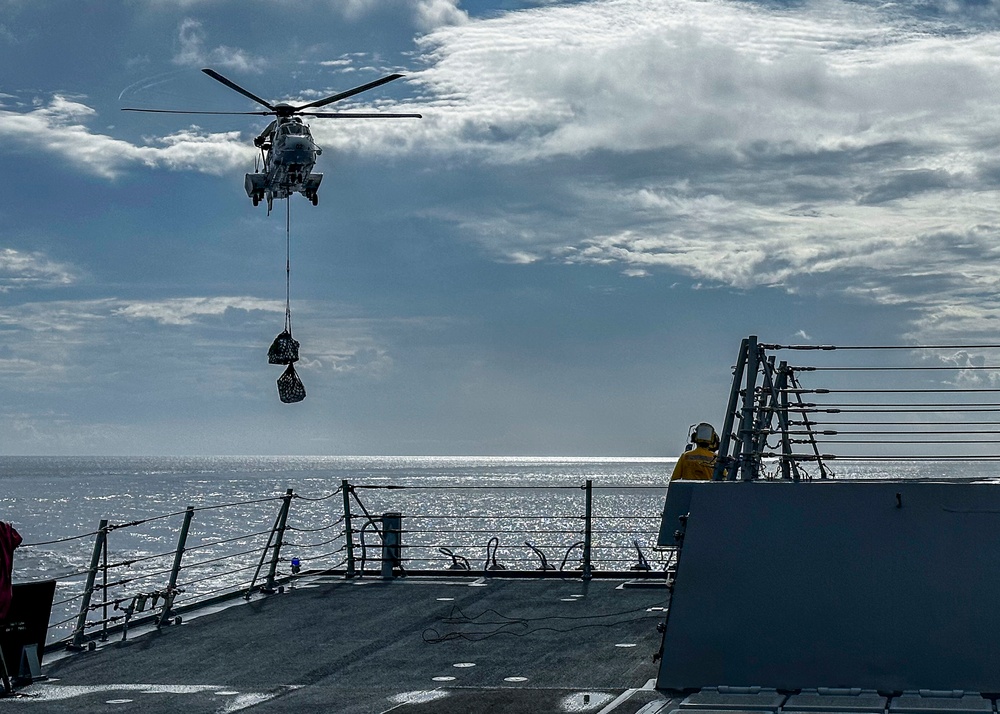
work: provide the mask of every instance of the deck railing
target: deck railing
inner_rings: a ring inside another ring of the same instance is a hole
[[[102,520],[94,531],[73,536],[24,544],[18,552],[15,578],[21,582],[37,572],[52,572],[53,561],[69,565],[59,572],[47,645],[80,649],[111,637],[127,638],[129,627],[166,625],[180,621],[186,611],[218,601],[279,592],[306,576],[359,577],[439,576],[588,578],[614,576],[663,578],[674,552],[655,548],[665,486],[599,486],[590,481],[576,485],[488,486],[432,486],[369,484],[345,482],[334,492],[311,497],[293,492],[252,500],[196,507],[124,523]]]
[[[963,472],[960,463],[1000,461],[997,445],[1000,441],[1000,344],[940,345],[788,345],[763,343],[754,334],[743,340],[734,369],[728,405],[721,422],[719,455],[713,476],[718,480],[833,478],[835,465],[844,461],[876,463],[951,463],[956,474]]]

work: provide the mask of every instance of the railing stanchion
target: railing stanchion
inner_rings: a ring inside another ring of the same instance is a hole
[[[89,570],[81,604],[76,628],[73,635],[72,647],[79,648],[83,646],[85,626],[96,579],[96,575],[100,565],[102,552],[106,549],[108,526],[108,520],[102,519],[96,536]]]
[[[585,487],[585,525],[583,555],[583,573],[582,578],[589,581],[592,577],[591,557],[592,537],[592,479],[587,479]]]
[[[181,566],[182,558],[185,548],[190,525],[194,512],[194,506],[187,506],[179,535],[177,548],[174,555],[174,559],[169,578],[167,588],[169,590],[175,589]]]
[[[257,566],[248,588],[244,595],[244,599],[248,601],[252,596],[255,590],[257,580],[267,558],[268,553],[276,539],[280,542],[280,536],[278,536],[279,525],[283,533],[284,528],[283,515],[287,516],[286,509],[286,504],[283,502],[275,521],[269,534],[267,542],[261,552],[260,558]],[[266,584],[260,587],[260,591],[269,594],[273,592]],[[283,499],[289,499],[290,488]],[[277,551],[275,551],[274,558],[277,559]]]
[[[268,574],[265,592],[274,592],[275,579],[280,550],[283,543],[283,538],[286,527],[288,513],[293,495],[293,489],[287,489],[279,515],[278,525],[277,530],[273,553]]]
[[[344,506],[344,517],[346,538],[347,560],[347,569],[345,577],[349,579],[354,578],[356,575],[354,550],[353,545],[353,535],[351,519],[350,494],[353,488],[346,479],[342,481],[342,487]]]
[[[759,477],[761,454],[754,451],[754,418],[757,402],[757,383],[761,353],[756,335],[748,336],[747,362],[744,389],[739,431],[739,438],[741,445],[741,459],[734,467],[739,469],[743,481],[755,480]]]
[[[157,621],[157,627],[162,626],[170,617],[177,581],[181,567],[182,559],[190,526],[194,513],[194,507],[189,505],[186,509],[179,535],[177,547],[174,554],[174,559],[164,597],[163,611]]]
[[[103,622],[101,638],[101,642],[107,642],[108,638],[108,559],[107,544],[105,540],[102,558],[102,618]]]

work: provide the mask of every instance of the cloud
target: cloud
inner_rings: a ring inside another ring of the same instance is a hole
[[[346,2],[338,2],[337,5],[346,18],[355,21],[376,11],[382,12],[399,9],[408,13],[417,30],[425,32],[442,26],[463,24],[468,21],[468,14],[459,8],[459,0],[346,0]]]
[[[941,37],[924,28],[913,28],[913,20],[846,2],[808,3],[789,11],[736,2],[673,0],[652,4],[638,0],[607,0],[532,9],[436,30],[419,41],[431,64],[415,76],[434,97],[426,110],[439,109],[441,128],[448,127],[466,148],[502,149],[508,161],[606,148],[623,151],[690,145],[739,149],[764,140],[820,148],[836,147],[845,140],[871,145],[889,134],[929,139],[939,127],[922,123],[929,111],[962,132],[971,126],[964,113],[973,108],[993,127],[996,123],[978,100],[998,71],[992,60],[992,36]]]
[[[44,151],[61,156],[81,170],[109,179],[134,166],[160,167],[176,170],[193,170],[219,175],[247,166],[253,155],[253,150],[239,141],[239,132],[207,133],[193,127],[171,135],[153,140],[153,145],[140,146],[93,131],[86,125],[98,116],[95,110],[78,100],[57,95],[46,103],[39,102],[34,109],[27,112],[0,110],[0,139],[23,151]]]
[[[263,59],[254,57],[243,50],[226,46],[222,46],[206,49],[206,35],[200,21],[188,18],[182,21],[178,30],[179,49],[173,60],[174,64],[199,68],[208,65],[247,72],[256,72],[261,70],[265,63]]]
[[[466,12],[460,9],[458,0],[419,0],[415,5],[415,15],[417,28],[424,31],[428,31],[441,26],[461,25],[468,21],[468,16]]]
[[[131,301],[114,310],[114,314],[130,319],[148,319],[163,325],[181,326],[194,324],[206,317],[220,317],[232,310],[284,313],[285,306],[283,302],[249,297],[193,297],[191,298],[178,298],[147,302],[143,301]]]
[[[0,416],[5,428],[10,430],[22,443],[29,443],[41,450],[52,449],[55,444],[71,453],[83,453],[93,450],[98,445],[105,449],[120,448],[126,433],[133,429],[134,425],[103,423],[82,423],[64,412],[47,410],[40,412],[0,412]],[[0,364],[0,372],[4,371]]]
[[[523,251],[514,251],[508,255],[509,262],[517,264],[526,265],[536,262],[541,258],[537,255]]]
[[[694,284],[837,294],[849,300],[875,300],[908,307],[922,329],[942,331],[949,324],[989,326],[995,289],[1000,197],[1000,106],[987,88],[1000,82],[995,50],[1000,33],[986,25],[987,11],[846,2],[759,3],[718,0],[608,0],[546,5],[470,20],[451,2],[393,2],[390,10],[437,18],[419,41],[423,65],[383,94],[358,97],[356,105],[394,106],[385,96],[405,97],[395,106],[424,112],[424,121],[313,122],[313,132],[324,147],[372,158],[395,156],[457,170],[483,189],[465,201],[423,211],[426,216],[453,226],[457,235],[485,244],[497,260],[525,264],[544,260],[613,266],[629,277],[686,276]],[[97,113],[80,99],[59,96],[26,112],[0,111],[0,137],[10,144],[53,151],[95,175],[114,177],[133,165],[222,173],[248,165],[252,153],[235,132],[214,135],[193,127],[139,146],[91,131]],[[201,24],[189,19],[181,24],[179,60],[186,64],[212,62],[253,71],[260,61],[229,47],[210,48]],[[381,11],[378,2],[352,0],[342,10],[357,18]],[[429,175],[427,190],[453,190],[444,177]],[[162,307],[155,320],[191,319]]]
[[[136,385],[149,383],[150,375],[165,375],[163,380],[153,380],[167,392],[192,382],[223,385],[237,393],[247,384],[257,384],[270,340],[281,330],[285,302],[246,296],[217,296],[140,299],[57,300],[6,306],[0,309],[0,373],[16,377],[16,391],[57,394],[68,385],[112,385],[134,373]],[[401,331],[424,330],[434,323],[421,319],[372,319],[354,316],[352,308],[300,301],[296,306],[296,321],[310,327],[300,349],[299,373],[321,379],[383,379],[394,371],[396,361],[393,356],[395,336]]]
[[[945,143],[959,131],[987,139],[998,124],[981,89],[1000,77],[991,59],[995,39],[990,34],[944,37],[910,17],[846,2],[807,3],[788,10],[722,1],[667,0],[653,4],[639,0],[601,0],[528,9],[438,28],[417,40],[427,66],[407,79],[423,92],[408,104],[426,114],[423,122],[320,127],[325,142],[343,149],[407,151],[422,147],[501,162],[518,162],[604,150],[620,152],[695,146],[704,151],[745,151],[763,142],[816,151],[877,145],[888,139]]]
[[[76,281],[76,271],[69,266],[49,260],[44,254],[37,252],[27,253],[8,248],[0,249],[0,293],[23,288],[42,288],[68,286]]]
[[[501,260],[536,259],[621,266],[628,275],[685,274],[695,283],[747,288],[766,286],[793,292],[836,293],[849,300],[876,300],[907,307],[929,340],[956,325],[988,333],[995,325],[1000,193],[1000,104],[987,88],[1000,83],[995,50],[1000,32],[983,22],[988,13],[847,2],[766,3],[678,0],[597,0],[532,8],[436,29],[418,40],[428,66],[410,75],[416,96],[409,104],[426,118],[415,124],[342,125],[322,140],[344,151],[433,153],[465,170],[478,166],[510,179],[482,205],[462,205],[449,217],[460,234],[484,243]]]

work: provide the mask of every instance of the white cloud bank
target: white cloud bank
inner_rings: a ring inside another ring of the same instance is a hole
[[[93,131],[86,124],[96,118],[96,111],[80,101],[58,95],[27,112],[0,110],[0,140],[24,151],[44,151],[61,156],[82,170],[106,178],[114,178],[129,167],[139,165],[177,170],[191,170],[220,175],[248,165],[254,154],[253,149],[240,142],[239,132],[205,133],[194,127],[154,140],[153,145],[140,146]]]
[[[990,95],[983,90],[1000,75],[996,34],[941,37],[909,18],[845,2],[810,2],[785,10],[717,0],[601,0],[525,10],[467,24],[440,28],[420,40],[431,66],[414,76],[433,97],[425,109],[436,119],[423,125],[447,134],[458,148],[492,151],[497,159],[517,160],[598,150],[632,151],[681,146],[732,150],[762,142],[822,149],[878,144],[882,140],[988,137],[997,124]],[[973,118],[988,121],[976,130]]]
[[[978,12],[967,28],[955,12],[939,24],[904,6],[818,1],[786,8],[715,0],[601,0],[527,10],[434,31],[421,40],[431,64],[415,76],[427,93],[421,127],[393,128],[395,145],[430,145],[454,155],[487,160],[497,166],[529,164],[545,167],[563,205],[520,210],[511,204],[454,219],[510,261],[524,254],[621,266],[625,275],[644,276],[663,270],[686,273],[694,280],[737,287],[776,286],[792,291],[830,292],[916,308],[914,330],[927,338],[959,324],[968,335],[994,332],[1000,282],[996,245],[1000,245],[1000,101],[990,88],[1000,84],[1000,32],[976,24],[988,16]]]

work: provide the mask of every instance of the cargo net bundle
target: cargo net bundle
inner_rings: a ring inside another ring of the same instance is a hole
[[[299,359],[299,342],[292,337],[290,302],[290,209],[287,205],[291,202],[286,199],[286,305],[284,329],[273,341],[268,351],[268,364],[286,365],[286,368],[277,381],[277,387],[280,400],[284,403],[295,403],[304,400],[306,395],[304,386],[295,370],[294,365]]]
[[[285,403],[295,403],[303,400],[306,396],[305,389],[294,368],[294,362],[299,360],[298,352],[299,344],[291,335],[291,327],[290,312],[286,307],[286,318],[285,329],[275,339],[269,349],[268,356],[268,364],[286,365],[286,369],[277,381],[277,386],[280,400]]]
[[[947,465],[951,462],[1000,461],[1000,345],[854,346],[762,344],[753,335],[742,342],[720,440],[715,479],[726,480],[834,478],[833,462],[852,463],[851,476],[885,477],[889,468],[893,475],[977,475],[970,467]],[[932,469],[920,462],[942,462]],[[797,358],[779,359],[778,352]]]

